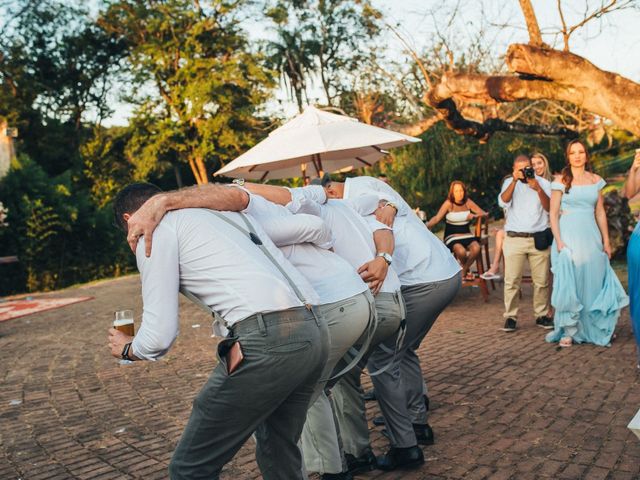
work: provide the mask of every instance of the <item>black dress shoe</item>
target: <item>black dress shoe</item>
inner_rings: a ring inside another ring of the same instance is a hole
[[[349,472],[340,472],[342,473],[330,474],[332,473],[327,473],[323,474],[320,476],[321,480],[353,480],[353,475]]]
[[[416,436],[417,441],[419,445],[433,445],[435,442],[435,436],[432,427],[428,424],[413,424],[413,428]]]
[[[424,458],[422,450],[416,445],[416,446],[405,448],[392,447],[386,454],[377,458],[377,468],[384,471],[390,471],[398,469],[407,469],[419,467],[420,465],[424,464]]]
[[[371,389],[366,392],[365,392],[363,397],[365,402],[368,401],[373,401],[377,400],[376,394],[374,389]]]
[[[373,470],[377,468],[376,457],[370,449],[358,457],[350,454],[345,454],[347,465],[348,470],[352,475]]]
[[[435,436],[433,430],[431,426],[427,424],[413,424],[414,434],[415,432],[417,443],[420,445],[433,445],[435,442]],[[381,434],[390,439],[390,435],[387,429],[382,429]]]
[[[378,417],[374,417],[372,421],[373,425],[378,426],[382,426],[386,424],[386,422],[383,416],[376,416]]]

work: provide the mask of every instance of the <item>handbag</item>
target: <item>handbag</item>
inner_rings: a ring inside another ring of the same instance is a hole
[[[550,247],[553,241],[553,234],[550,227],[540,232],[535,232],[533,235],[535,249],[543,251]]]

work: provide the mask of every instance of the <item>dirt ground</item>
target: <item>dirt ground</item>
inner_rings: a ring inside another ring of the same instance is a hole
[[[498,329],[503,325],[500,283],[486,304],[477,289],[465,288],[438,321],[419,351],[433,409],[429,420],[436,433],[436,445],[424,448],[426,464],[418,471],[389,473],[373,472],[358,478],[395,479],[523,479],[547,478],[632,480],[640,478],[640,441],[625,427],[640,407],[640,381],[627,311],[620,320],[617,339],[611,348],[579,346],[561,350],[543,341],[545,331],[533,325],[530,284],[524,287],[518,331],[508,335]],[[182,301],[180,337],[165,360],[121,366],[108,352],[105,336],[115,309],[132,308],[140,315],[141,301],[137,275],[53,293],[62,296],[94,295],[95,300],[0,323],[0,479],[167,479],[167,464],[191,409],[191,401],[216,363],[209,318],[192,304]],[[254,459],[254,445],[250,439],[222,475],[227,480],[261,478]],[[376,454],[384,451],[388,444],[379,427],[371,427],[371,441]],[[376,402],[368,403],[369,418],[379,413]]]

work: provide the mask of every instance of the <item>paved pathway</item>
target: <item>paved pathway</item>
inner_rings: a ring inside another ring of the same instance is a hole
[[[492,291],[490,303],[484,304],[478,291],[466,288],[439,320],[420,350],[433,407],[430,421],[436,433],[436,445],[424,448],[427,463],[420,471],[389,473],[373,472],[358,478],[393,479],[525,479],[546,478],[631,480],[640,478],[640,442],[625,427],[640,406],[640,376],[636,371],[628,315],[624,314],[613,348],[577,346],[562,351],[543,342],[544,330],[534,327],[530,307],[530,286],[525,287],[523,301],[526,305],[517,333],[501,333],[501,293]],[[94,295],[96,300],[0,323],[0,479],[164,479],[170,455],[188,417],[192,400],[214,365],[214,345],[207,316],[187,302],[182,303],[181,336],[164,361],[121,366],[107,353],[106,333],[114,309],[130,307],[141,312],[138,278],[134,276],[58,292],[64,295]],[[251,440],[225,470],[223,479],[259,479]],[[388,445],[377,427],[371,431],[374,450],[381,453]],[[377,403],[370,403],[368,415],[378,414]]]

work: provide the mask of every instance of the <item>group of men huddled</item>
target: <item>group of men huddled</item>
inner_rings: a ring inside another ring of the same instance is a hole
[[[190,418],[168,466],[171,479],[215,479],[251,435],[255,433],[257,462],[265,479],[305,479],[308,471],[320,473],[324,479],[349,479],[355,473],[376,468],[386,470],[419,466],[425,461],[419,444],[433,443],[433,432],[427,423],[424,380],[416,350],[444,308],[452,301],[461,286],[460,266],[440,240],[428,231],[406,202],[386,183],[370,177],[349,178],[342,184],[325,177],[320,184],[292,189],[258,184],[208,185],[164,193],[151,184],[131,184],[119,193],[114,204],[116,221],[128,234],[127,240],[135,251],[141,278],[144,309],[141,326],[134,338],[112,328],[109,332],[109,346],[114,356],[132,360],[156,360],[167,352],[178,334],[179,291],[209,308],[214,316],[214,330],[223,337],[218,346],[219,363],[195,399]],[[387,453],[376,458],[371,450],[360,376],[366,366],[371,377],[391,444]]]

